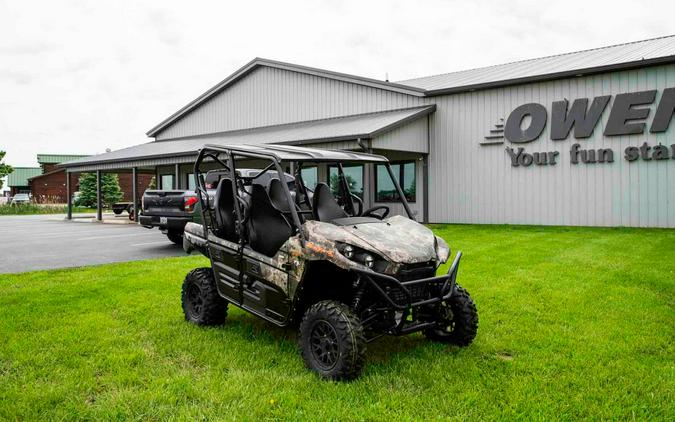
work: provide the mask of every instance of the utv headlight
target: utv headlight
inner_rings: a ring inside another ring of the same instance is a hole
[[[344,245],[341,250],[341,253],[346,257],[350,259],[352,259],[354,255],[354,247],[353,247],[350,245]]]
[[[450,254],[450,249],[446,242],[441,238],[435,235],[435,247],[437,256],[439,263],[444,263],[447,261]]]
[[[386,268],[387,262],[378,256],[364,250],[348,244],[338,243],[337,248],[342,255],[351,260],[359,263],[369,268],[377,270],[381,266]]]

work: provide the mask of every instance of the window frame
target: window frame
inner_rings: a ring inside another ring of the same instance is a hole
[[[343,169],[350,167],[361,167],[361,180],[362,188],[361,195],[356,194],[355,192],[350,192],[358,196],[363,200],[365,195],[366,189],[365,190],[366,185],[365,174],[365,164],[343,165]],[[329,164],[327,167],[327,184],[332,191],[330,184],[331,172],[331,168],[338,170],[338,165]]]
[[[409,159],[405,160],[394,161],[389,163],[391,167],[399,164],[399,178],[398,183],[405,194],[404,173],[404,165],[411,163],[413,164],[413,169],[414,179],[416,182],[417,176],[417,159]],[[378,198],[379,191],[378,186],[378,168],[383,168],[389,177],[389,173],[386,170],[386,166],[377,162],[374,166],[374,203],[396,203],[402,200],[399,198],[382,200]],[[417,189],[413,198],[411,199],[405,198],[408,203],[416,203]]]
[[[176,185],[175,174],[160,174],[160,190],[174,190],[176,189],[175,186]],[[171,181],[172,187],[168,189],[164,186],[164,177],[167,176],[171,177],[172,183]]]
[[[195,183],[194,174],[195,173],[187,173],[186,176],[186,190],[190,191],[195,191],[196,189],[196,183],[193,189],[190,189],[190,185]]]
[[[319,179],[319,166],[317,165],[311,165],[309,166],[304,167],[306,166],[301,167],[300,173],[303,183],[305,183],[305,187],[310,191],[313,192],[315,189],[317,184],[322,182]],[[304,170],[314,170],[316,174],[315,180],[316,184],[312,187],[307,186],[304,176],[302,175],[302,171],[306,171]]]

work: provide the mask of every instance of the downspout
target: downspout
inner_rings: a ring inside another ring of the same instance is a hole
[[[427,153],[423,157],[423,220],[425,223],[429,223],[429,164],[428,164],[430,149],[430,114],[426,116],[427,122]]]

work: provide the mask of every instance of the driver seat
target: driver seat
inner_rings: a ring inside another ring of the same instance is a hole
[[[324,222],[330,222],[336,219],[349,217],[348,213],[340,207],[327,184],[323,183],[318,183],[316,186],[313,197],[313,206],[312,206],[314,214],[316,220]]]

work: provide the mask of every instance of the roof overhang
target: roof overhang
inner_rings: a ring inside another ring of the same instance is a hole
[[[370,139],[435,112],[436,106],[432,104],[424,106],[333,118],[300,122],[238,131],[224,132],[193,137],[163,141],[155,141],[60,164],[70,171],[114,170],[113,169],[185,163],[193,161],[198,152],[205,144],[222,145],[261,145],[270,144],[307,145],[347,140]]]

